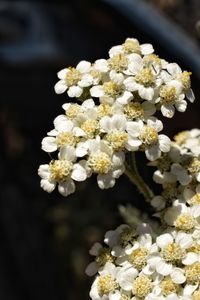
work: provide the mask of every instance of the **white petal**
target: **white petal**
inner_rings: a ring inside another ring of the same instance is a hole
[[[121,293],[119,291],[115,291],[115,293],[110,295],[109,296],[109,300],[120,300],[121,298]]]
[[[124,269],[122,268],[117,277],[118,282],[121,287],[122,288],[126,291],[130,291],[132,290],[133,282],[136,277],[138,273],[138,272],[135,268],[131,267],[133,268]]]
[[[93,78],[92,75],[88,74],[84,74],[81,79],[78,83],[79,86],[82,87],[82,88],[91,86],[93,82]]]
[[[168,233],[164,233],[166,234],[163,234],[156,238],[156,242],[158,246],[162,249],[163,248],[169,244],[173,243],[173,237]]]
[[[197,261],[198,261],[198,254],[190,252],[188,253],[187,253],[185,258],[183,260],[182,258],[182,263],[185,265],[190,265]]]
[[[153,146],[149,148],[146,150],[145,151],[146,157],[151,161],[153,161],[157,159],[161,156],[161,152],[158,146],[159,145],[154,145],[156,146]]]
[[[66,147],[62,147],[60,151],[60,159],[65,159],[69,161],[74,161],[76,158],[75,151],[74,147],[70,146],[64,146]]]
[[[50,193],[55,189],[56,185],[56,183],[52,181],[52,182],[47,179],[43,179],[40,181],[40,185],[42,189],[49,193]]]
[[[164,276],[165,276],[169,275],[172,271],[172,265],[165,263],[167,262],[161,261],[160,261],[158,265],[156,267],[156,271],[160,274]]]
[[[143,44],[139,47],[141,47],[141,51],[143,55],[147,55],[153,53],[154,51],[153,46],[150,44]]]
[[[86,170],[84,168],[80,163],[76,163],[78,164],[74,164],[73,170],[71,174],[71,178],[76,181],[80,182],[86,180],[87,176]]]
[[[104,96],[104,91],[102,86],[98,85],[99,86],[94,86],[90,89],[90,93],[92,97],[98,97],[96,98]]]
[[[194,102],[195,98],[194,94],[192,90],[193,89],[189,89],[186,93],[186,96],[188,100],[192,103]]]
[[[78,157],[82,157],[88,154],[88,147],[86,143],[82,142],[81,142],[77,144],[76,149],[76,156]]]
[[[79,63],[76,67],[77,70],[82,73],[85,73],[90,71],[91,63],[87,61],[83,61],[79,62]]]
[[[115,184],[115,179],[113,177],[112,178],[110,174],[99,174],[97,177],[97,181],[98,185],[101,189],[105,189],[112,188]]]
[[[159,134],[159,147],[162,152],[169,152],[170,148],[171,141],[170,140],[166,135],[161,134],[160,136]]]
[[[102,245],[100,243],[96,242],[89,251],[89,254],[93,256],[97,256],[99,253],[100,249],[102,249]]]
[[[125,105],[129,103],[133,98],[133,96],[131,92],[127,91],[125,91],[122,96],[118,97],[116,102],[122,105]]]
[[[187,102],[184,100],[179,100],[181,101],[176,101],[175,104],[176,109],[180,112],[185,112],[185,111],[187,107]]]
[[[62,80],[64,80],[66,76],[66,74],[70,71],[66,68],[65,68],[61,70],[57,73],[58,78]]]
[[[173,282],[179,284],[180,284],[184,283],[186,279],[184,275],[184,271],[183,270],[178,268],[174,268],[171,274],[170,275],[172,279]]]
[[[103,73],[107,72],[108,70],[108,64],[107,60],[103,59],[99,59],[95,61],[94,65],[95,69]]]
[[[91,276],[93,276],[97,273],[98,267],[96,262],[91,262],[87,267],[85,271],[86,275]]]
[[[114,115],[112,118],[112,124],[113,129],[124,130],[126,129],[126,125],[127,121],[125,116],[123,115]]]
[[[140,134],[140,132],[143,127],[143,122],[141,121],[137,121],[139,122],[127,122],[127,130],[131,137],[138,137]]]
[[[58,189],[59,193],[66,197],[67,196],[75,192],[75,185],[73,181],[74,180],[68,180],[68,181],[61,183],[58,185]]]
[[[67,91],[68,96],[73,98],[76,97],[76,98],[80,97],[83,91],[84,90],[80,87],[78,86],[71,86],[68,91],[68,93]]]
[[[161,131],[163,129],[163,125],[162,121],[158,119],[155,117],[149,117],[147,120],[147,125],[152,127],[156,129],[157,132]]]
[[[175,107],[174,109],[173,105],[168,104],[167,106],[167,104],[163,104],[161,107],[161,111],[163,115],[164,116],[168,118],[172,118],[173,117],[175,112]]]
[[[48,179],[50,174],[49,171],[49,165],[47,164],[43,164],[45,165],[40,165],[39,169],[38,170],[38,175],[43,179]]]
[[[178,64],[174,63],[169,63],[167,66],[167,71],[172,75],[177,75],[181,73],[182,72],[181,69]]]
[[[42,141],[42,149],[46,152],[53,152],[57,150],[57,146],[55,142],[55,138],[53,137],[45,137]]]
[[[54,89],[56,94],[60,94],[64,93],[67,89],[67,87],[65,81],[61,80],[59,81],[55,84]]]
[[[148,100],[149,101],[153,99],[154,93],[154,89],[150,87],[146,87],[148,88],[142,86],[138,89],[140,90],[138,91],[141,98],[145,100]]]

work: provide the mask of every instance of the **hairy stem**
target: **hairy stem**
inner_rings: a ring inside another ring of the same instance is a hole
[[[151,202],[149,201],[154,197],[154,193],[144,181],[140,175],[137,168],[134,154],[132,154],[130,158],[129,156],[128,162],[126,164],[126,168],[125,173],[132,183],[137,187],[139,191],[144,197],[147,202]]]

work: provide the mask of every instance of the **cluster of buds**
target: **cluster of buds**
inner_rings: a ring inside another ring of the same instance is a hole
[[[67,92],[68,96],[77,99],[78,103],[67,103],[63,105],[64,113],[54,119],[54,129],[49,132],[42,142],[42,149],[49,154],[56,153],[56,158],[52,159],[49,164],[41,165],[38,172],[41,178],[41,187],[48,192],[52,192],[58,184],[59,191],[63,196],[67,196],[75,191],[75,182],[84,181],[93,174],[97,175],[98,186],[103,189],[113,187],[117,178],[125,172],[125,156],[126,152],[144,151],[148,160],[153,161],[160,158],[163,153],[167,153],[170,149],[170,139],[165,135],[160,133],[163,127],[161,120],[154,116],[158,110],[166,117],[172,118],[176,109],[181,112],[185,111],[187,104],[186,98],[193,103],[194,96],[190,86],[190,72],[182,71],[176,63],[169,63],[155,55],[152,45],[148,44],[140,45],[137,39],[129,38],[122,44],[111,48],[109,52],[109,58],[96,60],[93,64],[87,61],[81,61],[75,68],[69,67],[58,72],[59,81],[55,84],[55,92],[59,94]]]
[[[116,230],[106,232],[104,240],[104,245],[97,243],[90,249],[90,254],[95,256],[95,260],[87,266],[86,273],[90,276],[97,275],[92,285],[90,296],[92,300],[187,300],[200,300],[200,146],[200,130],[195,129],[182,132],[175,136],[170,152],[166,154],[151,164],[155,165],[158,169],[154,174],[154,178],[157,183],[161,183],[163,189],[161,196],[157,196],[152,199],[151,203],[158,212],[154,215],[160,218],[162,226],[162,234],[157,236],[153,235],[149,225],[142,224],[135,230],[127,225],[121,225]]]

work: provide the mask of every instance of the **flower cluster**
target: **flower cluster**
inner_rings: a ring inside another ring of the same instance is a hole
[[[153,176],[155,182],[162,185],[162,191],[160,196],[157,196],[152,199],[151,204],[158,210],[156,211],[161,211],[168,206],[175,205],[177,198],[185,204],[191,206],[200,204],[200,133],[200,129],[193,129],[189,131],[184,131],[177,134],[174,139],[171,143],[171,148],[169,152],[164,154],[160,158],[148,164],[158,167]]]
[[[153,115],[159,110],[166,117],[171,118],[174,114],[175,108],[181,112],[185,111],[187,105],[186,98],[193,103],[194,96],[190,86],[190,72],[182,71],[176,63],[169,63],[155,55],[152,45],[148,44],[140,45],[137,39],[129,38],[123,44],[111,48],[109,52],[109,58],[96,60],[93,64],[87,61],[81,61],[75,68],[71,67],[61,70],[58,74],[59,80],[55,86],[56,93],[60,94],[66,91],[69,97],[76,98],[80,103],[67,103],[63,105],[64,113],[54,119],[54,127],[42,141],[42,149],[49,154],[56,153],[56,158],[51,160],[49,164],[41,165],[38,172],[41,178],[41,187],[48,192],[52,192],[58,184],[59,193],[65,196],[75,192],[75,181],[84,181],[93,174],[97,174],[97,180],[99,187],[103,189],[113,187],[117,178],[125,172],[125,156],[126,152],[144,151],[148,160],[153,161],[161,157],[162,153],[167,153],[170,149],[170,139],[165,135],[160,133],[163,127],[162,122]]]
[[[97,273],[90,292],[90,296],[92,300],[162,300],[200,300],[200,146],[200,130],[194,128],[193,130],[181,132],[175,136],[170,150],[167,154],[163,154],[160,158],[150,164],[156,166],[157,170],[154,173],[154,180],[162,185],[163,190],[160,196],[154,197],[151,202],[152,206],[157,210],[156,216],[160,218],[163,230],[163,233],[153,238],[152,232],[150,228],[147,224],[142,224],[135,230],[127,225],[121,225],[116,230],[107,232],[104,239],[104,246],[98,243],[95,244],[90,251],[91,255],[95,256],[95,260],[87,267],[86,272],[90,277]]]
[[[197,238],[188,230],[180,230],[173,228],[167,228],[165,232],[153,240],[151,231],[149,226],[143,223],[135,230],[127,225],[121,225],[115,230],[106,232],[104,240],[104,246],[96,242],[89,253],[94,256],[95,260],[89,264],[86,270],[87,275],[92,276],[97,273],[96,277],[91,287],[90,296],[92,300],[176,300],[198,300],[200,295],[200,245]]]

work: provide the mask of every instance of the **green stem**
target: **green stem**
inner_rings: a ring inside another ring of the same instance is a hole
[[[150,201],[154,196],[154,194],[147,184],[146,184],[142,178],[139,173],[136,165],[134,153],[129,161],[129,165],[127,162],[126,164],[126,168],[125,173],[132,183],[137,187],[139,191],[144,197],[147,202],[151,202]]]

